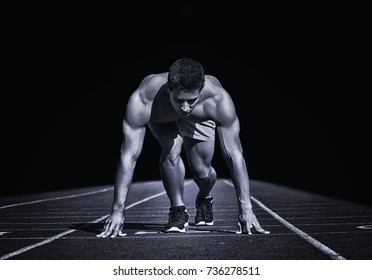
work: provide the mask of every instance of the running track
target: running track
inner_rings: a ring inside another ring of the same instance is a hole
[[[270,183],[252,180],[251,189],[253,208],[263,228],[270,231],[269,235],[256,234],[250,235],[237,235],[236,219],[238,213],[234,188],[229,180],[219,179],[213,191],[215,224],[208,227],[197,227],[192,224],[195,213],[194,202],[197,188],[193,181],[187,179],[185,183],[185,202],[190,214],[190,227],[186,233],[163,233],[162,228],[167,219],[169,203],[163,187],[160,181],[134,182],[129,193],[124,232],[128,236],[117,238],[97,238],[111,207],[114,186],[96,186],[88,188],[1,198],[0,203],[0,260],[27,260],[118,260],[122,259],[173,260],[211,260],[368,260],[372,259],[372,207],[351,202],[339,200]]]

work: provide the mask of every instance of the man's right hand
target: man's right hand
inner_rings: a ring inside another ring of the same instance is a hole
[[[123,213],[118,211],[114,211],[107,218],[102,232],[96,236],[102,238],[109,237],[109,236],[113,238],[117,236],[124,236],[128,235],[122,232],[122,231],[124,223],[124,215]]]

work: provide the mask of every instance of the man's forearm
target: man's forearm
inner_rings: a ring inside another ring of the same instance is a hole
[[[250,210],[252,209],[252,207],[250,195],[250,191],[249,178],[246,166],[244,159],[243,159],[239,161],[232,162],[231,167],[232,182],[233,182],[236,191],[238,202],[238,204],[240,212]]]
[[[244,179],[243,181],[241,178],[233,178],[233,181],[235,188],[237,196],[238,204],[240,212],[242,212],[247,211],[252,209],[249,186],[249,181]],[[238,177],[240,176],[235,176]]]
[[[126,205],[126,201],[129,190],[132,180],[133,176],[134,168],[133,166],[129,167],[127,167],[121,164],[119,164],[117,170],[115,181],[114,192],[114,199],[112,207],[112,211],[119,211],[123,213],[124,213]]]

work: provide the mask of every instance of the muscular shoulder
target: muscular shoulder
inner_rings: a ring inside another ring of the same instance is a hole
[[[205,101],[204,108],[209,115],[218,123],[226,123],[234,121],[236,117],[236,113],[234,104],[232,99],[230,95],[225,88],[224,88],[216,77],[211,75],[206,75],[206,79],[205,86],[203,90],[203,96],[205,93]]]
[[[203,95],[204,93],[207,98],[208,96],[209,101],[213,102],[217,105],[218,103],[224,99],[229,96],[228,92],[224,89],[219,80],[214,76],[210,75],[206,75],[205,78],[205,86],[203,90]]]
[[[142,102],[152,102],[160,88],[166,83],[167,79],[167,73],[163,72],[165,73],[153,74],[147,75],[140,83],[140,84],[136,90],[133,94],[134,95],[138,95]]]
[[[167,77],[167,73],[161,73],[159,74],[151,74],[144,77],[137,88],[132,94],[129,99],[126,110],[126,120],[134,125],[141,126],[145,126],[150,120],[151,111],[151,107],[155,97],[159,90],[166,82]]]

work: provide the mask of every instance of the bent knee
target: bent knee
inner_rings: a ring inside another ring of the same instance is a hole
[[[182,142],[173,142],[175,143],[171,146],[168,146],[168,148],[163,148],[162,151],[161,158],[162,156],[162,161],[166,161],[172,164],[176,164],[180,159],[181,158]]]
[[[202,181],[206,181],[210,179],[210,178],[214,178],[216,177],[216,173],[213,167],[205,167],[203,168],[199,168],[193,172],[194,178],[195,180]]]
[[[176,165],[179,161],[181,158],[180,153],[179,153],[167,152],[169,153],[162,154],[162,159],[163,163],[165,161],[171,164],[172,165]]]

